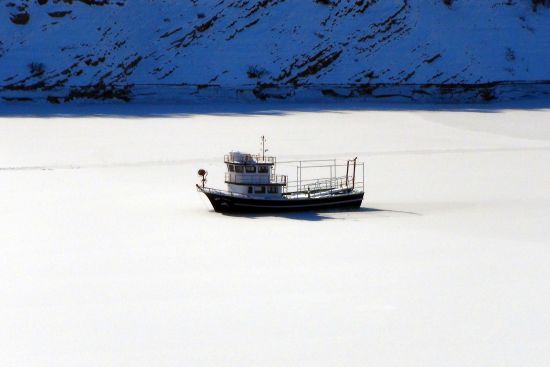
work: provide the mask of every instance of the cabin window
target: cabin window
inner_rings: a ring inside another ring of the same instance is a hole
[[[255,193],[257,193],[262,194],[266,192],[266,190],[265,186],[259,186],[261,187],[256,187],[255,189]]]
[[[235,170],[235,166],[231,164],[229,165],[228,166],[229,172],[234,172]]]
[[[270,194],[274,194],[278,193],[277,187],[275,186],[269,186],[268,191]]]
[[[248,188],[248,192],[249,194],[253,193],[253,189],[252,186],[249,186]]]
[[[255,173],[256,171],[256,167],[254,166],[246,166],[245,169],[247,173]]]
[[[258,172],[261,173],[268,173],[268,166],[259,166]]]
[[[235,172],[238,173],[243,173],[243,166],[237,165],[235,165]]]

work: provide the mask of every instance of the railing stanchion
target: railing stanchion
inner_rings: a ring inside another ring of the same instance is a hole
[[[348,159],[347,163],[346,174],[346,188],[348,188],[348,187],[349,183],[348,185],[349,169],[349,163],[350,163]]]
[[[299,182],[299,190],[301,190],[302,184],[302,161],[300,161],[299,164],[299,177],[300,175]]]
[[[355,189],[355,183],[356,171],[356,167],[357,157],[352,161],[354,161],[353,172],[352,191],[353,190]]]

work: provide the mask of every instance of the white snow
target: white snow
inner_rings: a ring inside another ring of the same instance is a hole
[[[336,106],[330,111],[265,105],[268,112],[191,113],[166,117],[131,118],[135,105],[122,116],[92,117],[0,118],[0,365],[5,366],[363,366],[542,366],[550,364],[550,109],[474,109],[470,111],[413,109],[400,105],[367,109]],[[356,155],[367,162],[367,194],[361,211],[293,214],[274,216],[231,216],[214,213],[206,199],[195,191],[198,167],[209,170],[209,184],[222,187],[223,154],[231,150],[259,151],[259,136],[267,135],[269,152],[284,160],[318,157],[352,158]]]
[[[450,8],[441,0],[418,1],[396,0],[374,1],[339,1],[330,6],[311,1],[202,1],[165,1],[131,0],[113,2],[104,6],[90,6],[80,2],[51,1],[43,5],[27,0],[26,7],[31,20],[25,25],[13,24],[9,19],[16,11],[11,2],[0,3],[0,32],[9,36],[0,40],[0,85],[34,85],[41,81],[48,85],[67,86],[90,85],[102,81],[108,84],[218,84],[225,86],[256,84],[257,80],[246,75],[248,67],[256,67],[266,72],[261,78],[264,82],[293,85],[293,77],[302,84],[393,83],[472,83],[508,80],[549,80],[547,66],[550,60],[550,9],[544,6],[533,12],[531,1],[475,0],[456,0]],[[28,66],[32,63],[42,64],[45,73],[33,76]],[[54,18],[51,12],[70,11],[64,18]],[[325,66],[315,65],[321,60]]]

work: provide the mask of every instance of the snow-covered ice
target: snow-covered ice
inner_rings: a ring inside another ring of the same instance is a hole
[[[550,110],[513,108],[427,109],[393,105],[389,108],[348,108],[344,105],[319,113],[313,108],[289,109],[266,105],[261,113],[255,108],[223,113],[190,113],[165,117],[135,118],[127,115],[95,117],[0,117],[0,365],[7,366],[349,366],[544,366],[550,363]],[[270,153],[284,160],[320,157],[351,158],[356,155],[367,162],[367,196],[360,211],[292,214],[275,216],[231,216],[214,213],[206,199],[194,190],[197,168],[207,168],[211,186],[222,186],[223,154],[232,149],[259,151],[259,135],[268,136]]]

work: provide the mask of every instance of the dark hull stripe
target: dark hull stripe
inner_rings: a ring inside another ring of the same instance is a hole
[[[332,202],[328,202],[309,204],[290,205],[286,205],[276,206],[278,208],[300,208],[313,207],[317,207],[321,205],[340,205],[350,203],[354,203],[361,202],[363,199],[356,199],[352,200],[338,201]],[[237,202],[233,204],[236,206],[250,207],[261,208],[273,208],[273,205],[263,205],[251,204],[239,203]]]
[[[213,206],[215,211],[220,212],[252,212],[301,211],[326,209],[360,207],[365,193],[359,193],[336,195],[323,198],[299,199],[283,199],[277,200],[255,199],[245,198],[213,193],[205,193]]]

